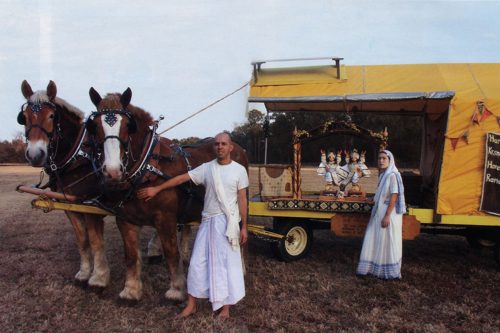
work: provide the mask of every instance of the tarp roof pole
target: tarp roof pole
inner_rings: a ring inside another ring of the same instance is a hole
[[[335,63],[335,67],[337,72],[337,79],[340,79],[340,60],[342,60],[345,58],[338,57],[332,56],[334,57],[325,57],[303,58],[281,59],[263,60],[257,61],[250,63],[253,67],[253,71],[254,83],[256,83],[258,79],[258,72],[260,71],[261,67],[264,63],[275,62],[301,61],[328,60],[332,59]]]

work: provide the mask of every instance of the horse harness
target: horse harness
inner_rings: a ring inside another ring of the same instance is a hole
[[[77,139],[72,147],[60,163],[55,162],[58,151],[59,140],[63,137],[59,119],[59,107],[51,102],[36,103],[28,102],[22,105],[18,118],[19,121],[28,104],[33,112],[40,112],[43,104],[47,105],[55,111],[54,124],[54,131],[49,132],[39,124],[32,124],[25,130],[25,137],[26,141],[32,128],[39,128],[49,139],[49,155],[46,163],[43,168],[44,172],[49,176],[49,181],[41,187],[42,177],[35,187],[43,189],[57,185],[64,191],[61,179],[62,174],[72,169],[71,166],[75,166],[74,162],[82,159],[91,163],[93,171],[88,175],[65,187],[66,188],[76,184],[88,176],[94,174],[99,174],[100,168],[95,164],[100,157],[101,153],[98,149],[93,135],[90,135],[90,141],[94,154],[86,152],[84,147],[89,145],[87,138],[89,133],[87,126],[82,126]],[[129,173],[124,183],[128,185],[124,195],[120,196],[118,203],[110,207],[100,201],[101,196],[86,202],[95,204],[117,215],[125,202],[129,199],[139,186],[154,180],[158,177],[167,180],[173,178],[160,170],[159,163],[163,160],[175,161],[176,155],[182,156],[186,164],[187,172],[192,169],[189,159],[191,155],[180,146],[176,146],[172,154],[167,156],[161,154],[160,137],[156,132],[160,121],[155,121],[150,131],[149,142],[145,145],[141,154],[142,158]],[[105,115],[104,121],[111,126],[117,121],[116,114],[123,114],[135,123],[132,114],[125,110],[112,110],[106,109],[91,114],[87,120],[86,125],[96,117]],[[130,135],[126,142],[116,136],[106,136],[101,143],[102,144],[109,139],[117,139],[124,146],[127,166],[129,161],[130,141]],[[190,206],[195,195],[193,183],[189,182],[187,186],[180,187],[188,196],[186,208]]]
[[[19,113],[17,119],[18,123],[22,125],[26,125],[26,119],[23,113],[30,107],[32,113],[37,114],[41,112],[43,105],[47,106],[54,111],[54,122],[56,130],[56,137],[61,131],[59,120],[59,109],[57,105],[52,102],[46,101],[37,103],[28,101],[22,105]],[[36,128],[40,129],[51,141],[55,131],[49,132],[43,127],[39,124],[31,124],[25,131],[25,138],[27,142],[29,135],[32,129]]]
[[[127,117],[129,120],[129,133],[133,126],[135,132],[135,121],[132,114],[128,110],[124,109],[104,109],[99,111],[95,111],[91,113],[86,122],[86,127],[90,126],[95,118],[99,117],[104,116],[104,120],[108,125],[112,127],[117,121],[117,115],[121,115]],[[100,142],[95,142],[95,138],[96,137],[92,136],[92,141],[93,149],[95,152],[97,160],[100,161],[101,157],[103,154],[98,147],[103,146],[106,141],[110,139],[117,139],[124,148],[125,162],[123,163],[125,170],[128,165],[129,161],[131,140],[129,134],[127,141],[122,140],[119,136],[113,135],[108,135]]]
[[[61,174],[69,170],[70,166],[74,166],[74,162],[81,158],[91,162],[93,165],[93,161],[90,154],[84,151],[83,147],[87,132],[85,126],[81,128],[77,139],[72,147],[60,163],[56,163],[56,157],[58,153],[59,143],[63,138],[60,120],[60,107],[52,102],[33,103],[28,101],[22,105],[18,117],[18,123],[26,125],[26,120],[23,113],[29,107],[34,114],[41,112],[43,104],[54,110],[54,131],[48,132],[44,127],[39,124],[31,124],[25,131],[25,140],[28,141],[29,134],[33,128],[39,128],[49,139],[49,153],[45,164],[42,170],[49,176],[49,180],[45,185],[41,186],[43,177],[40,178],[40,182],[34,186],[43,189],[57,185],[61,188],[64,194],[64,187],[61,180]]]
[[[155,180],[159,177],[168,180],[174,177],[163,172],[160,168],[160,162],[164,160],[170,161],[174,161],[177,156],[182,156],[186,164],[187,171],[193,169],[189,160],[191,156],[182,146],[172,145],[173,151],[170,156],[161,154],[160,136],[156,133],[159,124],[159,120],[154,122],[149,132],[149,136],[145,139],[142,152],[141,152],[139,161],[133,165],[130,171],[125,168],[126,179],[121,182],[114,189],[125,193],[119,196],[121,198],[110,207],[99,200],[93,200],[93,202],[117,215],[119,215],[125,202],[131,198],[139,186]],[[104,110],[99,112],[95,112],[88,118],[92,120],[97,116],[105,115],[105,120],[111,127],[117,120],[109,113],[125,114],[132,121],[133,115],[127,111],[121,110]],[[179,186],[188,196],[185,212],[192,203],[195,193],[193,183],[189,182],[186,186]],[[115,138],[119,139],[123,146],[128,148],[130,145],[130,136],[126,143],[115,136],[108,136],[99,144],[103,144],[108,139]],[[126,152],[127,160],[130,153]],[[104,191],[107,191],[103,181]],[[180,223],[183,220],[181,216]]]

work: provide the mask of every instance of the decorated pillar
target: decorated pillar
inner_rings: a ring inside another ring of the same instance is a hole
[[[385,150],[387,148],[388,144],[388,135],[387,127],[385,127],[383,132],[382,133],[382,141],[380,145],[380,150]]]
[[[293,199],[301,199],[301,189],[300,191],[301,183],[301,143],[299,137],[299,133],[296,126],[293,133],[293,179],[292,184],[293,182]]]

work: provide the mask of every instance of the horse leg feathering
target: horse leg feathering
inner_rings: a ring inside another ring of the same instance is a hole
[[[92,274],[88,282],[90,286],[102,288],[106,287],[109,283],[110,279],[110,271],[106,256],[103,236],[104,228],[104,221],[99,217],[91,215],[86,215],[86,221],[88,228],[89,240],[94,262]]]

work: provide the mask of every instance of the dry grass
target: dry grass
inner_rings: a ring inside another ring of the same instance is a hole
[[[144,298],[137,304],[132,306],[120,303],[117,296],[124,283],[123,251],[118,231],[111,218],[106,224],[107,253],[111,266],[112,284],[101,293],[73,284],[73,277],[78,269],[79,258],[73,239],[72,228],[61,212],[43,213],[30,208],[31,195],[14,193],[15,186],[23,181],[30,183],[37,181],[37,174],[23,170],[5,171],[0,168],[1,185],[0,240],[0,327],[2,332],[210,332],[497,332],[500,326],[500,277],[490,251],[476,252],[471,250],[462,238],[454,236],[421,235],[416,241],[404,242],[403,277],[401,281],[382,281],[370,278],[357,278],[354,274],[362,240],[336,238],[327,231],[318,231],[310,258],[292,263],[279,262],[272,256],[267,243],[254,239],[250,240],[246,282],[247,297],[232,309],[232,318],[223,323],[213,316],[208,302],[202,302],[199,312],[190,318],[183,320],[172,319],[180,310],[182,305],[162,301],[168,280],[164,265],[143,266]],[[144,250],[150,230],[146,228],[143,233],[142,246]]]

